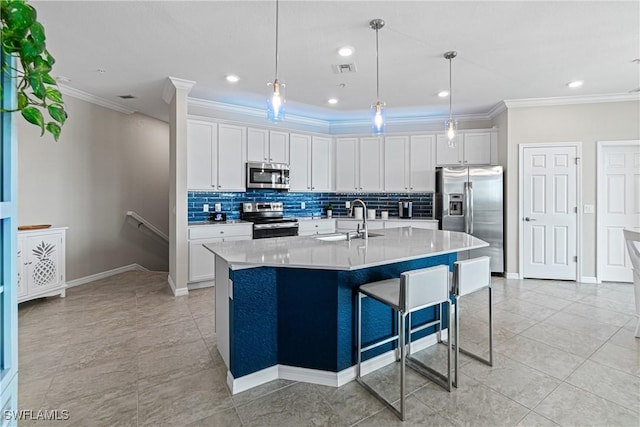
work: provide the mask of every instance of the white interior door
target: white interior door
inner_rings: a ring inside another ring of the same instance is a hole
[[[577,280],[577,146],[552,146],[546,145],[541,147],[525,147],[521,150],[522,180],[522,212],[523,230],[522,277],[537,278]]]
[[[598,143],[598,227],[597,236],[598,258],[598,280],[603,281],[633,282],[633,275],[630,260],[625,247],[625,242],[622,230],[626,228],[640,227],[640,141],[629,141],[625,142]]]

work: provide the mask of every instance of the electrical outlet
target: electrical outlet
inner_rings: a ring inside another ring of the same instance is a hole
[[[217,203],[213,206],[215,206],[215,212],[220,212],[222,211],[221,207],[221,203]]]
[[[346,209],[350,209],[350,201],[346,201],[345,203],[345,207]]]
[[[203,212],[209,212],[209,204],[203,204]]]
[[[583,213],[588,214],[594,214],[595,212],[595,206],[591,204],[584,204],[583,207]]]
[[[300,207],[303,211],[306,207],[306,206],[305,202],[301,202],[300,205]]]

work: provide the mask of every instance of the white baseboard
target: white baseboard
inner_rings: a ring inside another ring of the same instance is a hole
[[[339,372],[334,372],[283,365],[275,365],[257,372],[235,379],[229,370],[227,374],[227,384],[233,395],[276,379],[283,379],[335,387],[339,387],[355,379],[357,371],[357,366],[352,366]],[[396,358],[395,349],[362,362],[362,376],[395,362]],[[420,351],[437,343],[437,334],[433,333],[412,343],[412,352]],[[448,330],[442,330],[442,340],[448,339]]]
[[[188,282],[187,287],[190,292],[192,290],[206,288],[215,286],[215,281],[204,281],[202,282],[189,283]]]
[[[505,278],[508,279],[512,279],[516,280],[520,279],[520,277],[519,273],[515,273],[505,272]]]
[[[168,275],[168,282],[171,288],[172,292],[176,297],[181,296],[187,296],[188,294],[188,288],[181,288],[177,289],[175,283],[170,275]]]
[[[110,270],[76,279],[66,282],[67,287],[73,287],[81,285],[118,274],[125,272],[132,271],[149,271],[147,269],[136,263],[121,267]]]
[[[599,283],[598,282],[596,277],[588,276],[582,276],[580,280],[578,280],[582,283],[586,283],[593,284]]]

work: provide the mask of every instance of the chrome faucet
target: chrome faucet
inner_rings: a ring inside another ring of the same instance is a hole
[[[353,200],[351,203],[351,208],[353,211],[354,207],[354,203],[358,202],[362,205],[363,209],[363,216],[362,231],[360,228],[360,224],[358,224],[357,228],[357,232],[358,236],[360,236],[365,239],[368,239],[367,215],[367,209],[366,205],[364,201],[358,198],[358,199]]]

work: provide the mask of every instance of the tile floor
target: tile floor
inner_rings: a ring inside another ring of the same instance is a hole
[[[71,419],[57,422],[31,421],[19,425],[106,426],[324,426],[380,426],[401,425],[397,418],[355,382],[336,388],[279,380],[231,397],[225,382],[226,370],[217,352],[213,321],[213,289],[195,290],[188,297],[174,298],[169,291],[165,273],[129,272],[68,290],[66,299],[51,298],[20,304],[19,315],[19,409],[68,409]],[[587,284],[531,280],[519,281],[494,278],[495,362],[493,369],[467,358],[462,359],[460,386],[450,394],[408,369],[409,413],[405,426],[555,426],[640,426],[640,339],[633,338],[634,318],[633,290],[631,284]],[[461,305],[461,338],[467,347],[482,350],[486,335],[486,294],[466,296]],[[366,376],[368,382],[391,398],[400,396],[396,388],[397,371],[393,365]],[[446,360],[443,346],[435,346],[417,355],[440,367]]]

